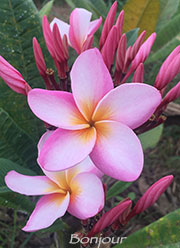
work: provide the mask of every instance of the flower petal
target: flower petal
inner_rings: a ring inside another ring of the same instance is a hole
[[[75,49],[78,54],[80,54],[84,41],[86,40],[90,24],[90,20],[92,15],[92,13],[84,9],[80,8],[77,8],[73,10],[70,16],[70,21],[69,38],[73,48]]]
[[[50,24],[51,32],[53,29],[53,27],[55,23],[56,23],[58,27],[60,32],[61,37],[62,39],[64,35],[66,35],[68,40],[68,44],[71,45],[69,39],[69,31],[70,25],[57,18],[54,18],[52,22]]]
[[[102,184],[100,180],[96,175],[89,173],[81,173],[72,179],[70,186],[71,190],[71,192],[70,203],[68,208],[68,212],[80,219],[86,219],[91,217],[95,215],[103,208],[104,204],[104,192]]]
[[[95,128],[90,128],[79,130],[65,130],[59,128],[48,138],[41,150],[40,155],[38,159],[39,164],[46,170],[51,171],[58,171],[66,169],[71,167],[77,164],[87,157],[92,150],[94,146],[96,138],[96,133]]]
[[[141,125],[149,119],[152,115],[161,101],[161,95],[157,89],[151,86],[146,84],[136,83],[129,84],[123,84],[109,92],[99,103],[93,115],[93,121],[110,120],[117,121],[125,124],[131,128],[134,129]]]
[[[30,195],[40,195],[49,194],[57,192],[64,193],[64,191],[59,188],[57,184],[56,184],[45,176],[29,176],[23,175],[14,171],[9,171],[5,178],[5,181],[8,187],[12,190],[21,194]]]
[[[142,170],[143,166],[143,153],[141,145],[139,140],[133,131],[127,126],[118,122],[110,121],[102,121],[95,124],[97,132],[97,138],[96,143],[90,157],[94,163],[101,171],[110,176],[118,180],[125,181],[132,181],[136,180],[139,176]]]
[[[64,215],[68,207],[70,198],[68,192],[65,196],[65,194],[54,194],[43,196],[38,202],[26,225],[22,230],[28,232],[32,232],[48,227],[58,218],[59,218]]]
[[[75,101],[79,109],[84,116],[87,120],[91,119],[91,116],[97,104],[102,97],[113,88],[113,83],[110,74],[105,65],[101,55],[97,48],[93,48],[95,49],[90,49],[82,53],[76,60],[72,68],[71,72],[72,90]]]
[[[70,184],[71,181],[73,177],[74,177],[78,174],[83,173],[81,172],[86,172],[91,173],[96,175],[100,178],[104,175],[93,163],[89,156],[86,158],[81,162],[77,165],[67,170],[66,173],[67,182]]]
[[[90,22],[88,33],[88,35],[93,35],[97,30],[101,24],[102,22],[102,17],[100,17],[100,18]]]
[[[30,107],[34,114],[42,120],[54,126],[63,128],[68,129],[80,129],[88,127],[90,125],[88,125],[76,106],[72,94],[67,92],[58,91],[46,90],[38,89],[34,89],[29,92],[28,97],[28,102]]]

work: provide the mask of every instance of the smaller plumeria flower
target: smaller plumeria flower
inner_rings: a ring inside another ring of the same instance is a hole
[[[143,151],[139,139],[132,130],[145,123],[150,118],[161,101],[161,95],[157,89],[151,86],[142,83],[124,84],[114,89],[111,76],[98,49],[94,48],[86,51],[81,54],[74,63],[70,74],[71,78],[72,93],[57,91],[51,91],[39,89],[33,89],[28,95],[28,103],[34,114],[47,123],[58,128],[45,143],[41,151],[38,159],[43,168],[50,171],[54,171],[63,170],[71,167],[82,161],[89,155],[96,167],[104,173],[119,180],[126,181],[132,181],[138,179],[143,167]]]
[[[18,71],[11,65],[1,56],[0,57],[0,76],[11,89],[16,92],[24,95],[28,95],[27,94],[31,89],[31,88],[28,84],[24,79],[20,73],[19,71]]]
[[[89,43],[88,37],[94,34],[97,30],[101,24],[102,20],[102,17],[93,21],[90,21],[92,16],[92,13],[82,8],[77,8],[72,11],[72,12],[70,16],[70,24],[68,24],[62,21],[57,18],[54,18],[50,25],[50,26],[52,30],[55,23],[56,23],[59,29],[62,38],[66,33],[69,43],[69,45],[73,47],[79,55],[83,50],[83,48],[87,46],[85,45],[86,41]]]
[[[99,173],[96,169],[91,160],[88,157],[86,160],[74,167],[68,170],[59,172],[49,172],[43,169],[45,176],[28,176],[20,174],[14,171],[10,171],[5,177],[5,181],[7,185],[11,190],[24,195],[43,195],[38,202],[26,225],[22,230],[29,232],[36,231],[50,226],[57,219],[63,216],[67,211],[74,216],[82,220],[95,216],[104,206],[104,190],[100,178],[95,173]],[[45,141],[52,134],[48,132],[43,135],[37,147],[41,149]]]

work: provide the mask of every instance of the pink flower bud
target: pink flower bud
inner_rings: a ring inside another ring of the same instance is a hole
[[[46,70],[47,70],[46,66],[42,52],[42,51],[38,42],[36,38],[34,36],[33,41],[33,46],[34,54],[36,65],[38,69],[40,74],[42,77],[46,77],[47,76],[46,74]]]
[[[110,32],[108,36],[102,49],[102,56],[106,65],[109,70],[110,70],[111,66],[112,65],[114,61],[115,53],[117,46],[117,29],[114,25]]]
[[[116,22],[115,26],[117,27],[117,41],[118,43],[121,37],[123,27],[124,17],[124,10],[122,10],[119,15]]]
[[[65,59],[64,48],[63,44],[59,30],[59,29],[56,23],[55,23],[53,27],[53,35],[54,49],[58,62],[62,63]]]
[[[84,43],[82,48],[82,52],[91,48],[92,48],[93,40],[94,36],[93,38],[93,35],[89,35],[85,42]]]
[[[69,57],[69,53],[68,48],[69,48],[67,35],[66,34],[63,36],[63,40],[62,40],[64,48],[64,54],[67,61]]]
[[[23,78],[19,71],[18,71],[12,66],[1,56],[0,57],[0,76],[11,89],[16,92],[24,95],[28,95],[27,94],[31,89],[31,88],[28,84]]]
[[[145,64],[141,63],[140,64],[137,68],[133,76],[132,82],[134,82],[143,83],[144,81],[144,65]]]
[[[155,203],[158,199],[164,192],[171,183],[173,179],[173,176],[171,175],[164,177],[159,180],[151,186],[139,200],[136,204],[135,206],[128,217],[128,220],[134,216],[138,214],[139,214],[144,211]]]
[[[161,90],[162,89],[169,83],[167,80],[167,79],[164,74],[165,74],[166,71],[168,71],[168,74],[171,74],[171,70],[170,72],[169,67],[172,61],[176,58],[176,62],[177,62],[177,58],[176,57],[180,52],[180,46],[176,47],[166,59],[162,65],[158,74],[156,78],[154,86],[159,89]]]
[[[153,33],[143,44],[140,48],[137,54],[133,60],[131,64],[131,66],[128,72],[124,78],[121,83],[124,83],[127,79],[133,72],[137,68],[140,63],[144,63],[147,58],[148,57],[154,42],[156,38],[156,33]]]
[[[126,51],[127,41],[126,34],[123,34],[119,42],[117,51],[116,62],[116,70],[119,71],[123,71],[125,61]]]
[[[133,45],[131,51],[131,59],[133,60],[140,48],[144,40],[146,33],[146,31],[143,31],[139,36]]]
[[[50,27],[48,20],[46,16],[43,16],[43,23],[42,21],[43,28],[44,40],[45,38],[46,45],[50,54],[53,59],[55,59],[56,55],[55,57],[55,53],[54,46],[53,37]]]
[[[180,82],[178,82],[178,84],[171,89],[167,94],[163,100],[161,104],[161,106],[167,105],[169,103],[175,100],[179,97],[180,97]]]
[[[104,229],[109,226],[116,221],[123,212],[132,205],[132,204],[131,200],[127,199],[125,199],[125,200],[121,202],[116,206],[104,214],[100,219],[94,226],[90,232],[88,233],[87,237],[91,237],[100,232]]]
[[[117,1],[115,1],[111,7],[105,20],[101,35],[100,39],[99,48],[101,50],[111,29],[114,23],[116,13],[117,9]]]

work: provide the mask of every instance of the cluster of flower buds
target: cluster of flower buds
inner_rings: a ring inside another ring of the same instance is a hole
[[[102,217],[97,221],[96,222],[93,227],[89,226],[91,230],[86,234],[83,234],[90,238],[100,233],[104,233],[104,236],[107,236],[107,227],[112,227],[108,229],[108,235],[111,235],[111,231],[112,232],[120,231],[134,216],[139,214],[143,212],[148,208],[152,206],[159,198],[169,186],[172,182],[173,181],[173,177],[174,176],[170,175],[162,178],[152,185],[144,194],[138,201],[135,206],[131,209],[132,205],[132,201],[128,198],[125,199],[119,203],[119,204],[102,215]],[[86,220],[86,223],[88,223],[88,220]]]

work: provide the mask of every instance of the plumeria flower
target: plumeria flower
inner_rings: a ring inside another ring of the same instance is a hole
[[[103,61],[102,57],[98,49],[94,48],[84,52],[78,57],[73,66],[71,72],[72,93],[57,91],[51,91],[39,89],[34,89],[29,92],[28,97],[28,102],[31,109],[39,118],[53,126],[58,127],[48,139],[45,143],[39,155],[38,161],[45,170],[54,171],[60,171],[71,167],[77,164],[83,160],[89,155],[96,167],[104,173],[116,179],[124,181],[132,181],[138,179],[143,167],[143,151],[139,139],[132,130],[138,127],[149,119],[161,101],[161,95],[157,89],[151,86],[140,83],[132,83],[120,85],[114,89],[112,80],[109,72]]]
[[[67,35],[67,36],[69,43],[76,51],[79,55],[83,50],[83,46],[85,46],[85,42],[88,41],[88,38],[95,33],[101,24],[102,20],[102,17],[93,21],[90,21],[92,16],[92,13],[82,8],[77,8],[72,11],[72,12],[70,16],[70,25],[64,22],[57,18],[54,18],[50,25],[50,26],[53,31],[53,27],[55,23],[57,24],[60,32],[61,36]]]
[[[102,183],[98,176],[102,175],[96,169],[91,160],[88,158],[71,169],[59,172],[49,172],[43,169],[45,176],[28,176],[20,174],[14,171],[10,171],[5,178],[5,182],[10,189],[21,194],[28,195],[43,195],[38,202],[26,225],[22,230],[29,232],[35,231],[50,226],[57,219],[63,216],[66,211],[78,218],[83,220],[91,217],[97,214],[104,206],[104,192]],[[47,132],[41,139],[38,145],[39,151],[43,147],[45,140],[52,134]]]

